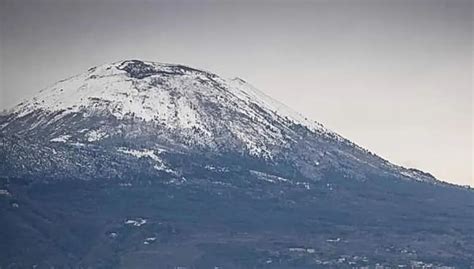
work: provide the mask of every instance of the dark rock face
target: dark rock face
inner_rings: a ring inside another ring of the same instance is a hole
[[[151,65],[149,65],[141,61],[137,60],[132,60],[128,61],[124,61],[119,68],[120,69],[126,71],[130,76],[134,78],[141,79],[150,76],[154,74],[157,74],[157,70]]]
[[[189,67],[181,65],[168,65],[168,71],[161,70],[152,65],[139,60],[128,60],[121,63],[118,67],[118,69],[126,71],[130,77],[140,79],[154,75],[160,74],[169,75],[181,75],[194,72],[196,73],[200,73],[204,74],[209,77],[216,77],[216,75],[209,73],[196,69]]]
[[[283,115],[243,81],[235,81],[245,90],[234,89],[235,85],[213,74],[180,65],[166,65],[133,60],[91,69],[74,81],[66,81],[27,104],[0,118],[0,268],[178,268],[354,268],[379,265],[394,267],[450,266],[469,269],[474,259],[474,194],[472,190],[440,182],[427,173],[394,165],[321,127],[310,124],[289,113]],[[65,98],[91,88],[95,89],[82,101]]]

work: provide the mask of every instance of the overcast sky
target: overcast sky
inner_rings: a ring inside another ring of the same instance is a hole
[[[241,77],[271,96],[366,148],[395,163],[428,171],[439,178],[450,182],[473,185],[473,142],[472,4],[470,0],[388,1],[269,1],[257,3],[253,1],[144,1],[0,0],[1,25],[0,46],[0,109],[10,107],[56,81],[84,71],[93,66],[125,59],[139,59],[162,62],[179,63],[205,69],[227,77]]]

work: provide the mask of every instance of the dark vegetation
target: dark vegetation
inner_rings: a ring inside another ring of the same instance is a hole
[[[427,184],[382,178],[361,182],[340,177],[335,173],[327,172],[325,179],[311,184],[310,190],[290,184],[269,182],[234,169],[223,173],[197,169],[194,176],[181,183],[170,183],[171,178],[141,177],[119,182],[111,180],[69,181],[51,181],[34,178],[2,178],[2,189],[7,189],[10,194],[0,196],[0,267],[5,268],[30,268],[34,265],[44,268],[55,266],[61,268],[175,268],[179,266],[190,268],[319,268],[350,268],[378,263],[390,265],[409,264],[414,261],[467,268],[472,265],[474,245],[474,197],[472,191],[451,187],[441,187]],[[140,226],[126,224],[127,220],[145,219],[146,223]],[[156,239],[145,244],[147,237]]]

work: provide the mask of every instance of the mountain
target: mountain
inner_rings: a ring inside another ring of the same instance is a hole
[[[0,268],[51,267],[78,268],[290,268],[350,268],[382,264],[394,266],[453,266],[464,269],[474,265],[474,195],[473,190],[445,183],[424,172],[395,165],[297,113],[261,92],[240,78],[226,79],[212,73],[180,65],[129,60],[90,68],[87,72],[58,82],[0,117],[0,224]]]

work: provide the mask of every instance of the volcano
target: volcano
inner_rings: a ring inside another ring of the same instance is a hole
[[[443,267],[468,268],[474,266],[474,193],[472,189],[446,183],[423,171],[394,164],[384,159],[274,100],[241,78],[225,79],[213,73],[182,65],[129,60],[91,68],[83,73],[58,82],[0,116],[0,268],[341,268],[386,266],[397,267]]]

